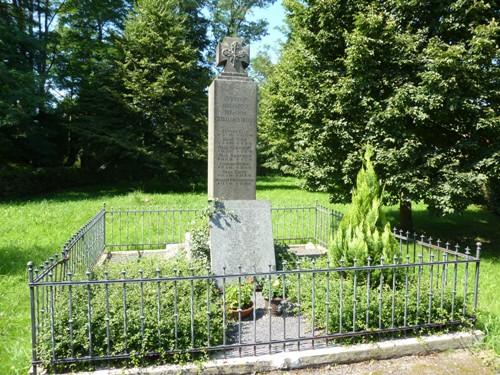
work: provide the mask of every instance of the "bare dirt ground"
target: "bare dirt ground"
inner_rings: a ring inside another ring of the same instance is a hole
[[[448,352],[438,353],[422,356],[411,356],[394,359],[363,362],[347,365],[331,365],[317,368],[269,373],[275,375],[281,374],[308,375],[312,374],[325,375],[437,375],[493,375],[500,374],[500,359],[490,352],[482,351],[456,350]]]

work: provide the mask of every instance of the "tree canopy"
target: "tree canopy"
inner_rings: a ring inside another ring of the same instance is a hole
[[[268,21],[264,19],[251,20],[249,17],[254,9],[259,8],[263,8],[275,3],[276,0],[207,0],[207,7],[211,17],[212,50],[214,50],[217,43],[225,36],[238,36],[242,38],[247,42],[257,41],[267,34]]]
[[[206,118],[207,107],[205,89],[209,83],[209,71],[203,60],[202,52],[207,44],[206,23],[199,14],[200,1],[172,0],[139,0],[136,5],[136,11],[126,22],[123,44],[125,56],[123,67],[123,77],[126,90],[124,96],[129,105],[141,118],[142,139],[150,145],[149,151],[171,172],[179,173],[193,167],[192,163],[205,158]]]
[[[480,200],[485,189],[493,202],[498,200],[500,167],[500,55],[500,8],[495,0],[393,0],[381,2],[370,0],[284,0],[289,35],[278,64],[273,64],[265,53],[254,58],[254,75],[261,83],[259,150],[267,168],[304,178],[306,188],[330,192],[333,201],[348,201],[361,161],[360,155],[368,143],[374,147],[373,164],[390,202],[400,202],[403,213],[410,213],[410,201],[423,201],[439,214],[463,210],[469,203]],[[225,35],[239,35],[251,43],[267,33],[267,21],[252,18],[252,10],[273,4],[275,0],[82,0],[0,1],[0,175],[4,169],[35,172],[44,168],[68,168],[99,177],[104,174],[134,178],[149,176],[204,177],[206,154],[206,88],[214,71],[208,67],[215,45]]]
[[[0,0],[0,180],[10,180],[9,192],[29,193],[32,186],[41,192],[53,188],[53,182],[46,185],[35,177],[43,174],[49,182],[50,175],[57,176],[61,188],[86,182],[122,179],[139,179],[157,176],[186,184],[187,179],[205,177],[207,126],[206,122],[207,88],[212,73],[206,61],[217,41],[226,33],[242,35],[253,42],[266,33],[266,20],[249,19],[253,9],[270,4],[275,0],[258,1],[166,0],[64,0],[20,1]],[[27,180],[40,182],[26,184]]]
[[[260,130],[268,166],[305,178],[307,188],[329,191],[334,201],[347,201],[360,163],[360,152],[368,143],[374,146],[374,164],[389,199],[407,207],[409,201],[425,201],[435,212],[446,213],[463,210],[468,204],[478,199],[487,180],[500,172],[499,80],[500,72],[498,8],[493,1],[408,1],[392,0],[387,2],[326,0],[322,2],[286,0],[290,33],[281,58],[263,89]]]

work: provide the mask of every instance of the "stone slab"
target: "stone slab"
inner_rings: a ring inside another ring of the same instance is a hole
[[[360,344],[349,346],[337,346],[320,349],[306,350],[298,352],[288,352],[266,355],[237,358],[211,360],[203,363],[182,365],[171,365],[124,369],[109,369],[90,372],[80,372],[79,375],[123,375],[148,374],[153,375],[196,374],[245,374],[305,368],[313,368],[328,364],[342,364],[402,357],[412,355],[420,355],[449,350],[470,347],[479,343],[484,339],[484,334],[480,331],[470,331],[439,335],[415,337],[403,339],[391,340],[376,343]]]
[[[166,249],[146,250],[138,250],[116,251],[106,252],[101,255],[96,264],[95,267],[99,267],[106,263],[123,263],[133,261],[137,261],[137,259],[144,257],[155,257],[163,259],[169,259],[177,256],[180,252],[184,250],[184,244],[167,244]]]
[[[294,254],[298,256],[315,258],[327,254],[327,249],[319,244],[314,244],[310,242],[306,244],[289,244],[289,251]]]
[[[257,84],[245,77],[236,75],[225,78],[221,76],[214,80],[209,88],[208,171],[208,198],[212,200],[216,199],[223,200],[254,200],[256,196],[256,158]]]
[[[270,264],[275,270],[275,257],[272,233],[271,206],[270,201],[244,200],[232,200],[228,201],[215,201],[216,211],[210,220],[210,235],[211,267],[214,274],[223,274],[223,267],[226,267],[225,274],[231,274],[238,273],[240,265],[242,272],[267,272]]]

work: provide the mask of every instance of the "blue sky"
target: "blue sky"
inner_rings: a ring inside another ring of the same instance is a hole
[[[285,41],[283,33],[278,29],[284,25],[285,15],[281,0],[277,0],[273,5],[263,9],[256,9],[250,19],[258,19],[263,18],[267,20],[269,24],[268,30],[269,34],[257,42],[251,43],[251,55],[255,56],[258,51],[267,50],[267,46],[271,47],[268,51],[274,63],[277,61],[277,51],[280,41]]]

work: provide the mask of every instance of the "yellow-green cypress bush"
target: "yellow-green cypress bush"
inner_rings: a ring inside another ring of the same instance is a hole
[[[356,187],[352,194],[352,200],[349,210],[342,219],[338,228],[334,233],[329,250],[330,261],[334,264],[348,266],[353,265],[355,261],[359,265],[366,265],[369,256],[373,262],[380,262],[382,256],[388,262],[392,262],[398,251],[398,244],[392,235],[390,225],[386,221],[381,210],[382,192],[372,161],[373,149],[369,144],[366,148],[362,166],[357,176]]]

